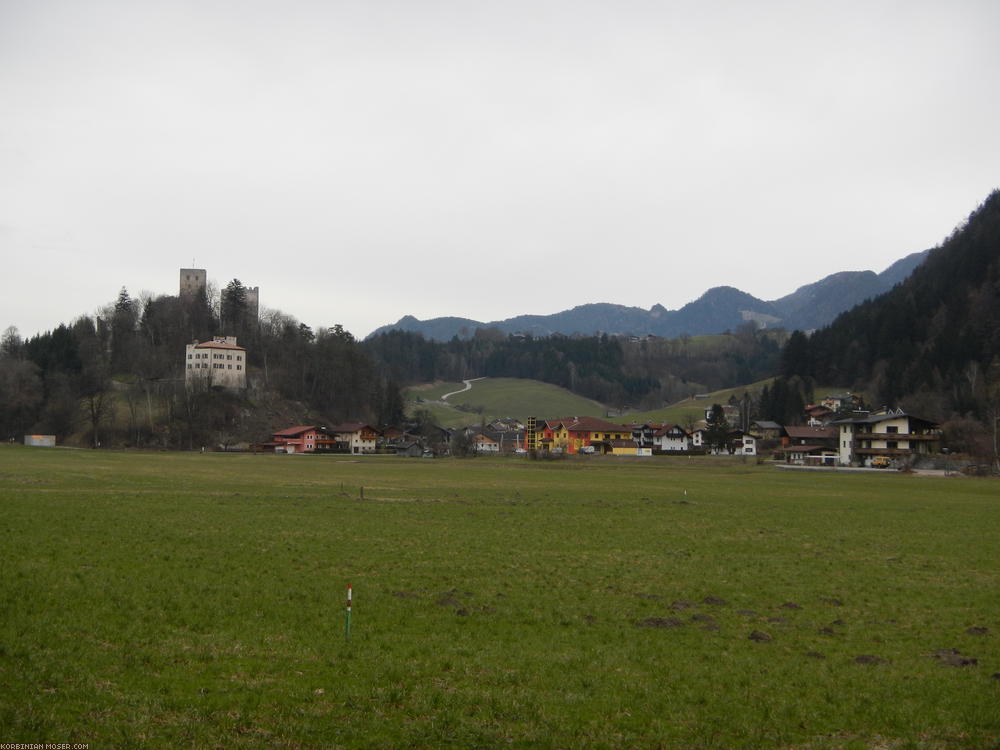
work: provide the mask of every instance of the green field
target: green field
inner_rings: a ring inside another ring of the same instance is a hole
[[[444,427],[472,426],[499,417],[512,417],[524,420],[527,416],[548,417],[560,417],[573,415],[604,416],[605,408],[597,402],[577,395],[561,387],[535,380],[510,378],[485,378],[472,382],[472,390],[451,396],[446,403],[439,402],[441,396],[463,389],[463,383],[438,383],[407,389],[404,395],[410,412],[416,409],[426,409],[432,413],[436,423]]]
[[[0,449],[0,499],[5,542],[0,549],[0,742],[88,742],[90,747],[457,748],[995,748],[1000,746],[1000,485],[990,480],[784,471],[728,459],[436,460],[209,454],[145,454],[4,447]],[[345,639],[344,594],[348,581],[355,587],[352,631]]]

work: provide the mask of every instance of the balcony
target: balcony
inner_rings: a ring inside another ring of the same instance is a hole
[[[899,441],[904,440],[927,441],[940,440],[940,435],[937,433],[892,433],[870,432],[859,432],[854,434],[855,440],[882,440]]]

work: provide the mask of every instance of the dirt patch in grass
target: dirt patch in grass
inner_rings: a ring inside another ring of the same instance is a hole
[[[839,599],[831,597],[820,597],[820,601],[821,601],[832,606],[844,606],[844,602]]]
[[[694,603],[686,600],[677,600],[671,603],[671,608],[675,610],[683,610],[692,608],[695,606]]]
[[[671,618],[651,617],[636,623],[636,627],[656,628],[660,629],[679,628],[685,626],[684,622],[676,618]]]
[[[885,659],[876,655],[865,654],[855,657],[854,662],[858,664],[867,665],[878,665],[887,663]]]
[[[967,629],[965,634],[976,635],[987,635],[989,632],[989,628],[985,627],[978,626],[974,626]]]
[[[936,659],[941,666],[958,667],[976,666],[979,659],[970,657],[964,656],[956,649],[941,649],[930,655]]]
[[[750,632],[748,639],[757,642],[771,642],[773,639],[771,635],[762,631],[755,631]]]
[[[703,603],[706,604],[716,606],[725,606],[728,602],[724,599],[720,597],[712,596],[708,596],[703,599]]]

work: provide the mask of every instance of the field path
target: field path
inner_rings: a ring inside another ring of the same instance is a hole
[[[444,402],[450,397],[471,390],[472,386],[471,384],[476,381],[486,379],[485,377],[480,377],[478,378],[462,380],[465,386],[463,389],[446,394],[440,397],[440,401]]]

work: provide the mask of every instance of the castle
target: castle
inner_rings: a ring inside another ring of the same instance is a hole
[[[181,268],[179,275],[179,297],[195,297],[199,291],[206,291],[207,279],[207,273],[205,269],[189,268]],[[246,309],[251,319],[256,321],[259,317],[259,287],[246,287]]]

